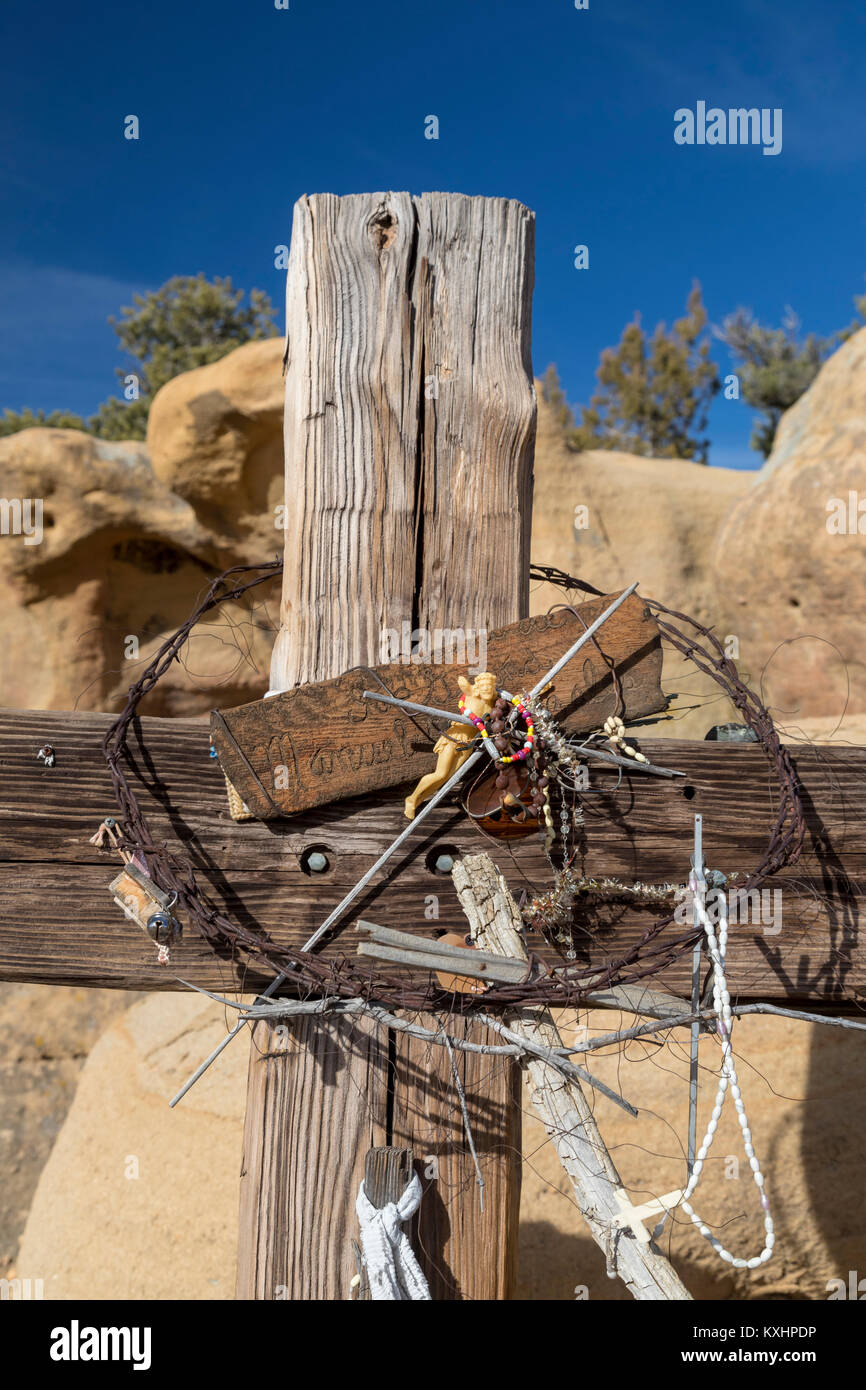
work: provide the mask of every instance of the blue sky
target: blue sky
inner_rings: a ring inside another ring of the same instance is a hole
[[[553,360],[572,403],[589,399],[599,355],[639,309],[647,326],[680,314],[693,277],[699,279],[714,323],[741,303],[775,324],[792,305],[807,329],[827,333],[852,319],[852,296],[865,291],[863,66],[866,58],[866,16],[860,3],[742,0],[711,6],[692,0],[590,0],[589,10],[575,10],[574,1],[440,0],[436,4],[295,0],[283,11],[267,0],[152,0],[145,6],[4,0],[0,17],[3,80],[0,84],[0,407],[67,408],[86,413],[117,389],[113,368],[122,365],[107,318],[140,289],[157,287],[173,274],[230,275],[237,286],[265,288],[282,310],[284,274],[274,268],[273,246],[289,240],[292,204],[302,193],[440,189],[520,198],[538,215],[533,355],[537,373]],[[709,105],[783,108],[783,148],[766,157],[759,146],[677,146],[673,138],[675,109]],[[712,463],[754,467],[760,460],[748,448],[753,413],[741,402],[717,400],[711,414]],[[123,139],[124,116],[140,116],[141,140]],[[575,270],[573,247],[590,246],[590,269]],[[439,117],[439,141],[424,139],[425,116]]]

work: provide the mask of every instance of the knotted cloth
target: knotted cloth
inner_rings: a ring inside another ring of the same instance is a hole
[[[429,1288],[402,1226],[418,1209],[423,1194],[418,1174],[414,1175],[397,1202],[391,1202],[381,1209],[374,1207],[368,1198],[362,1181],[356,1203],[356,1210],[360,1225],[362,1250],[372,1301],[431,1301]]]

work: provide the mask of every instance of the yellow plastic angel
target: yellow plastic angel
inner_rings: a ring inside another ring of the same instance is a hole
[[[405,801],[404,812],[407,819],[414,819],[418,805],[444,786],[470,754],[472,742],[476,735],[473,726],[454,722],[437,741],[433,750],[437,755],[436,770],[423,777]],[[464,712],[484,719],[490,714],[497,697],[497,683],[495,675],[488,671],[477,675],[472,683],[462,676],[458,677],[458,684],[464,696]]]

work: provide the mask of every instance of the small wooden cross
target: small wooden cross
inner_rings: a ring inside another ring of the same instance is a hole
[[[651,1233],[643,1223],[645,1219],[666,1214],[676,1208],[682,1200],[685,1191],[680,1188],[658,1198],[636,1205],[632,1204],[626,1190],[620,1187],[615,1189],[615,1195],[619,1211],[618,1215],[614,1217],[611,1224],[616,1229],[630,1229],[637,1240],[648,1245],[651,1240]]]

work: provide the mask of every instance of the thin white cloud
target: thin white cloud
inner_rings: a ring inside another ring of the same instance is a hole
[[[46,334],[72,342],[84,331],[106,327],[108,314],[117,312],[122,305],[131,302],[133,293],[141,293],[143,288],[139,283],[110,276],[56,266],[41,266],[19,262],[0,261],[0,319],[5,335],[14,328],[16,347],[30,341],[45,343]]]
[[[124,364],[109,319],[146,287],[132,280],[59,266],[40,266],[23,261],[0,260],[0,408],[73,409],[87,413],[117,390],[114,368]]]

